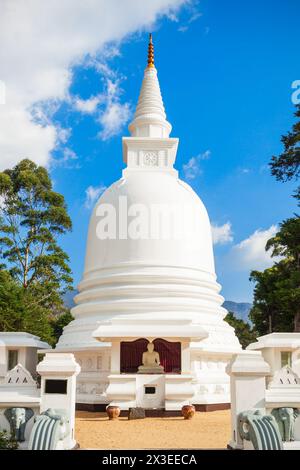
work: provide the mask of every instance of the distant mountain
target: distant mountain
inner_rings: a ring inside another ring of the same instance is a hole
[[[75,306],[74,297],[78,292],[78,291],[74,289],[75,290],[71,290],[65,293],[63,297],[65,307],[70,308],[70,309],[74,307]]]
[[[252,304],[248,303],[240,303],[232,301],[226,300],[223,305],[227,310],[232,312],[239,318],[245,321],[249,321],[248,315],[252,306]],[[64,304],[67,308],[71,308],[75,306],[74,300],[74,296],[79,292],[76,290],[72,290],[67,292],[64,296]]]
[[[248,303],[240,303],[232,301],[226,300],[223,305],[228,311],[232,312],[239,318],[245,321],[250,322],[249,317],[249,313],[252,307],[252,304]]]

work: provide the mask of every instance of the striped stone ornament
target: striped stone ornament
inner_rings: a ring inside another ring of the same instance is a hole
[[[31,450],[55,450],[59,440],[63,439],[66,433],[68,427],[67,426],[66,418],[53,410],[49,409],[40,415],[36,417],[35,423],[32,429],[30,437],[28,449]],[[65,430],[62,433],[62,428]]]
[[[255,450],[283,450],[283,445],[282,440],[277,423],[274,417],[270,415],[262,415],[260,411],[256,410],[257,411],[247,411],[240,414],[238,418],[239,427],[239,431],[241,438],[246,440],[251,441]]]

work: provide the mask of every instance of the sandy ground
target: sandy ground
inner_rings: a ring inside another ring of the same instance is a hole
[[[189,449],[194,448],[201,449],[217,448],[221,449],[226,447],[230,439],[230,410],[203,413],[198,411],[192,420],[185,420],[181,417],[163,418],[147,418],[139,420],[129,420],[126,418],[120,418],[116,421],[109,421],[105,413],[95,413],[80,411],[76,411],[76,426],[75,437],[77,441],[82,449],[178,449],[182,448]]]

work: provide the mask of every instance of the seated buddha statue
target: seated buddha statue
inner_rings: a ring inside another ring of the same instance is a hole
[[[159,374],[164,373],[164,368],[160,364],[160,359],[159,354],[158,352],[154,350],[154,344],[150,341],[147,346],[147,351],[144,352],[142,356],[142,364],[138,369],[138,373],[149,374]]]

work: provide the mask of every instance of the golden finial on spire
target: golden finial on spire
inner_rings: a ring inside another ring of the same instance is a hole
[[[154,66],[154,48],[152,40],[152,33],[150,33],[149,36],[148,53],[148,63],[147,68],[155,67]]]

